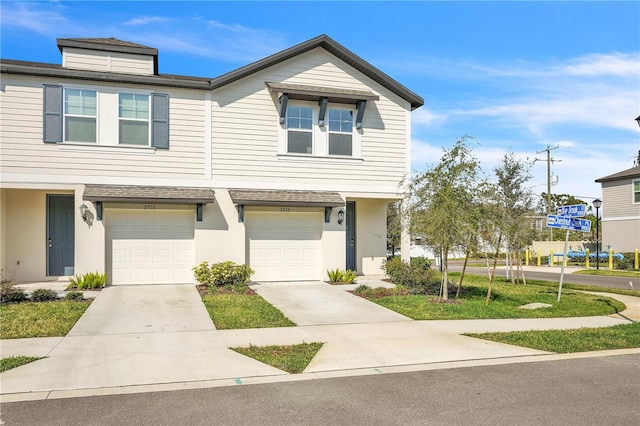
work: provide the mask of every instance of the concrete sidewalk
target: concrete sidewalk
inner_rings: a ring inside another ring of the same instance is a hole
[[[171,286],[109,287],[101,292],[85,314],[65,338],[1,340],[2,355],[35,355],[48,357],[1,374],[0,402],[24,400],[168,390],[245,384],[440,368],[451,366],[489,364],[588,356],[584,354],[556,355],[534,350],[462,336],[470,332],[557,329],[610,326],[630,322],[622,316],[575,318],[498,320],[417,321],[394,317],[385,321],[387,312],[374,309],[357,324],[310,324],[284,328],[237,330],[216,330],[193,285]],[[303,342],[321,342],[326,343],[302,375],[292,375],[236,353],[230,347],[297,344]],[[338,297],[333,292],[343,292],[347,287],[315,283],[330,297],[335,297],[339,305],[352,301],[355,310],[366,300]],[[639,298],[629,298],[626,318],[640,315]],[[326,318],[325,300],[318,299],[318,293],[311,292],[321,319]],[[640,353],[638,349],[610,353]],[[285,314],[294,311],[285,307]]]

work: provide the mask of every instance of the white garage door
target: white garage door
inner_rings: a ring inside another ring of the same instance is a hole
[[[194,211],[156,210],[120,210],[110,209],[106,212],[107,252],[106,257],[109,282],[114,285],[129,284],[193,283],[193,274],[191,269],[194,265]]]
[[[252,281],[292,281],[319,280],[321,276],[320,267],[321,252],[320,248],[321,228],[321,213],[269,213],[247,212],[245,216],[245,222],[247,229],[249,252],[249,265],[256,271],[252,277]]]

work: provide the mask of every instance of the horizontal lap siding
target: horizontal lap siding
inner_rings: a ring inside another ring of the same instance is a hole
[[[77,69],[112,72],[119,73],[143,75],[149,75],[153,74],[153,58],[150,56],[144,56],[113,52],[90,51],[82,49],[64,48],[66,68],[73,69]]]
[[[303,178],[305,184],[332,185],[351,185],[356,190],[385,186],[397,186],[406,173],[406,134],[411,130],[406,127],[408,103],[322,49],[317,49],[217,90],[213,94],[212,126],[213,130],[213,179],[238,182],[270,182],[286,184]],[[374,91],[381,98],[377,101],[369,101],[364,118],[362,140],[362,162],[347,162],[321,158],[305,161],[278,156],[279,105],[275,96],[268,91],[265,81],[321,86],[333,88]]]
[[[619,217],[640,216],[640,204],[633,204],[633,188],[632,183],[634,179],[625,179],[619,181],[603,183],[602,187],[603,191],[603,207],[602,214],[604,218],[614,218]],[[640,178],[635,178],[635,180],[640,180]]]
[[[170,149],[145,150],[142,154],[123,147],[94,145],[46,144],[42,141],[42,81],[34,79],[21,79],[3,75],[4,91],[0,93],[0,163],[3,173],[51,174],[62,175],[126,177],[147,178],[203,178],[205,174],[205,111],[203,92],[184,90],[157,90],[170,95]],[[47,81],[57,85],[60,81]],[[112,136],[117,138],[117,128]]]

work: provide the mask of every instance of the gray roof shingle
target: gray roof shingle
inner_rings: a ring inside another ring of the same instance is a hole
[[[632,178],[636,177],[640,177],[640,166],[636,166],[626,170],[609,175],[595,180],[595,182],[599,183],[619,180]]]
[[[113,202],[138,203],[175,204],[200,204],[213,203],[215,199],[213,190],[205,188],[171,187],[145,186],[108,185],[87,184],[83,194],[83,200],[90,201]]]
[[[306,191],[274,190],[246,190],[230,190],[229,192],[234,203],[238,204],[264,206],[275,205],[299,206],[322,207],[334,207],[343,206],[345,203],[341,196],[336,192]]]

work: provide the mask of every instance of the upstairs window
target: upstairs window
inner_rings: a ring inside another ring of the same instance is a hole
[[[96,143],[97,127],[96,123],[97,117],[97,112],[96,91],[77,89],[65,89],[64,94],[64,140],[71,142],[83,142]]]
[[[313,108],[306,106],[287,106],[287,113],[286,121],[287,133],[287,152],[292,153],[313,154]]]
[[[147,95],[124,93],[120,93],[118,109],[119,111],[119,143],[122,144],[149,146],[149,96]]]
[[[337,155],[352,156],[352,141],[353,119],[353,113],[351,110],[339,109],[329,109],[329,117],[328,121],[329,127],[328,155]]]
[[[633,181],[633,197],[634,203],[640,203],[640,180],[635,180],[637,181]]]

